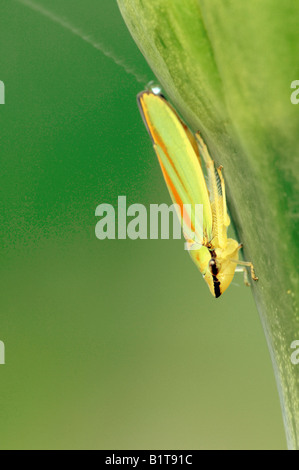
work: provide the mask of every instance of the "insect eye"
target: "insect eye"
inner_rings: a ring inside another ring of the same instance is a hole
[[[209,265],[210,270],[212,274],[212,275],[216,276],[219,272],[219,269],[217,261],[214,258],[210,260]]]

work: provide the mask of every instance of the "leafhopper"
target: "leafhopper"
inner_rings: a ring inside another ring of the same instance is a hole
[[[189,252],[204,278],[213,296],[218,298],[224,293],[231,283],[237,270],[243,271],[246,285],[248,283],[247,268],[251,268],[251,276],[254,281],[258,280],[255,274],[253,263],[239,260],[239,253],[242,247],[236,240],[228,238],[227,231],[230,224],[230,220],[227,209],[225,184],[221,167],[217,167],[215,163],[210,156],[207,148],[199,132],[194,136],[169,103],[156,89],[157,92],[145,91],[138,95],[138,103],[145,124],[151,137],[170,195],[174,203],[181,208],[181,223]],[[188,235],[200,221],[195,220],[196,214],[183,211],[185,204],[194,207],[199,204],[203,205],[202,232],[202,239],[190,239]],[[207,173],[207,183],[202,168],[202,160],[204,161]]]

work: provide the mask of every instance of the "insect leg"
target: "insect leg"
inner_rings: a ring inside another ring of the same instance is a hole
[[[254,281],[258,281],[258,277],[256,276],[253,264],[254,263],[248,262],[237,260],[233,260],[232,258],[231,262],[235,263],[240,266],[247,267],[249,267],[251,270],[251,276]]]
[[[230,224],[230,218],[228,215],[226,199],[226,190],[225,183],[223,175],[223,167],[222,165],[217,168],[217,169],[221,183],[222,192],[223,200],[223,207],[224,223],[227,228]]]
[[[248,272],[246,268],[247,267],[240,267],[242,266],[236,268],[236,270],[237,273],[243,273],[244,279],[244,284],[249,287],[250,287],[249,279],[248,276]]]

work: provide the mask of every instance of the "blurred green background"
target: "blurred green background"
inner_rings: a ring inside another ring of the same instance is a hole
[[[103,202],[116,206],[118,195],[126,195],[129,204],[171,203],[160,170],[136,105],[136,94],[154,77],[127,31],[114,0],[37,0],[39,4],[82,30],[145,78],[144,86],[112,60],[58,24],[14,0],[0,0],[0,79],[6,84],[6,105],[0,107],[1,139],[1,297],[0,338],[6,345],[6,365],[0,367],[0,449],[282,449],[286,447],[279,402],[270,359],[259,318],[249,289],[243,286],[242,276],[236,278],[235,283],[220,300],[214,299],[184,250],[182,241],[98,241],[95,236],[95,208]]]

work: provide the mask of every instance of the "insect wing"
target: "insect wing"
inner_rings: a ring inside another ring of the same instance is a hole
[[[224,180],[221,168],[217,168],[215,163],[210,156],[207,148],[202,138],[198,132],[196,135],[200,154],[204,160],[208,175],[208,183],[209,195],[212,209],[213,219],[213,240],[216,246],[221,248],[225,248],[227,244],[227,228],[230,224],[230,219],[227,212],[226,193]]]
[[[212,239],[212,211],[207,187],[201,166],[200,159],[195,140],[188,129],[168,102],[160,95],[156,95],[150,92],[143,92],[138,97],[139,106],[145,123],[154,143],[154,147],[157,154],[168,189],[174,203],[179,205],[181,209],[183,230],[187,238],[196,231],[196,241],[200,243],[203,241],[198,239],[199,232],[196,230],[200,225],[203,230],[203,234],[208,240]],[[203,217],[199,221],[195,209],[196,205],[203,205]],[[187,207],[188,205],[192,207],[191,211],[183,211],[183,206]]]

